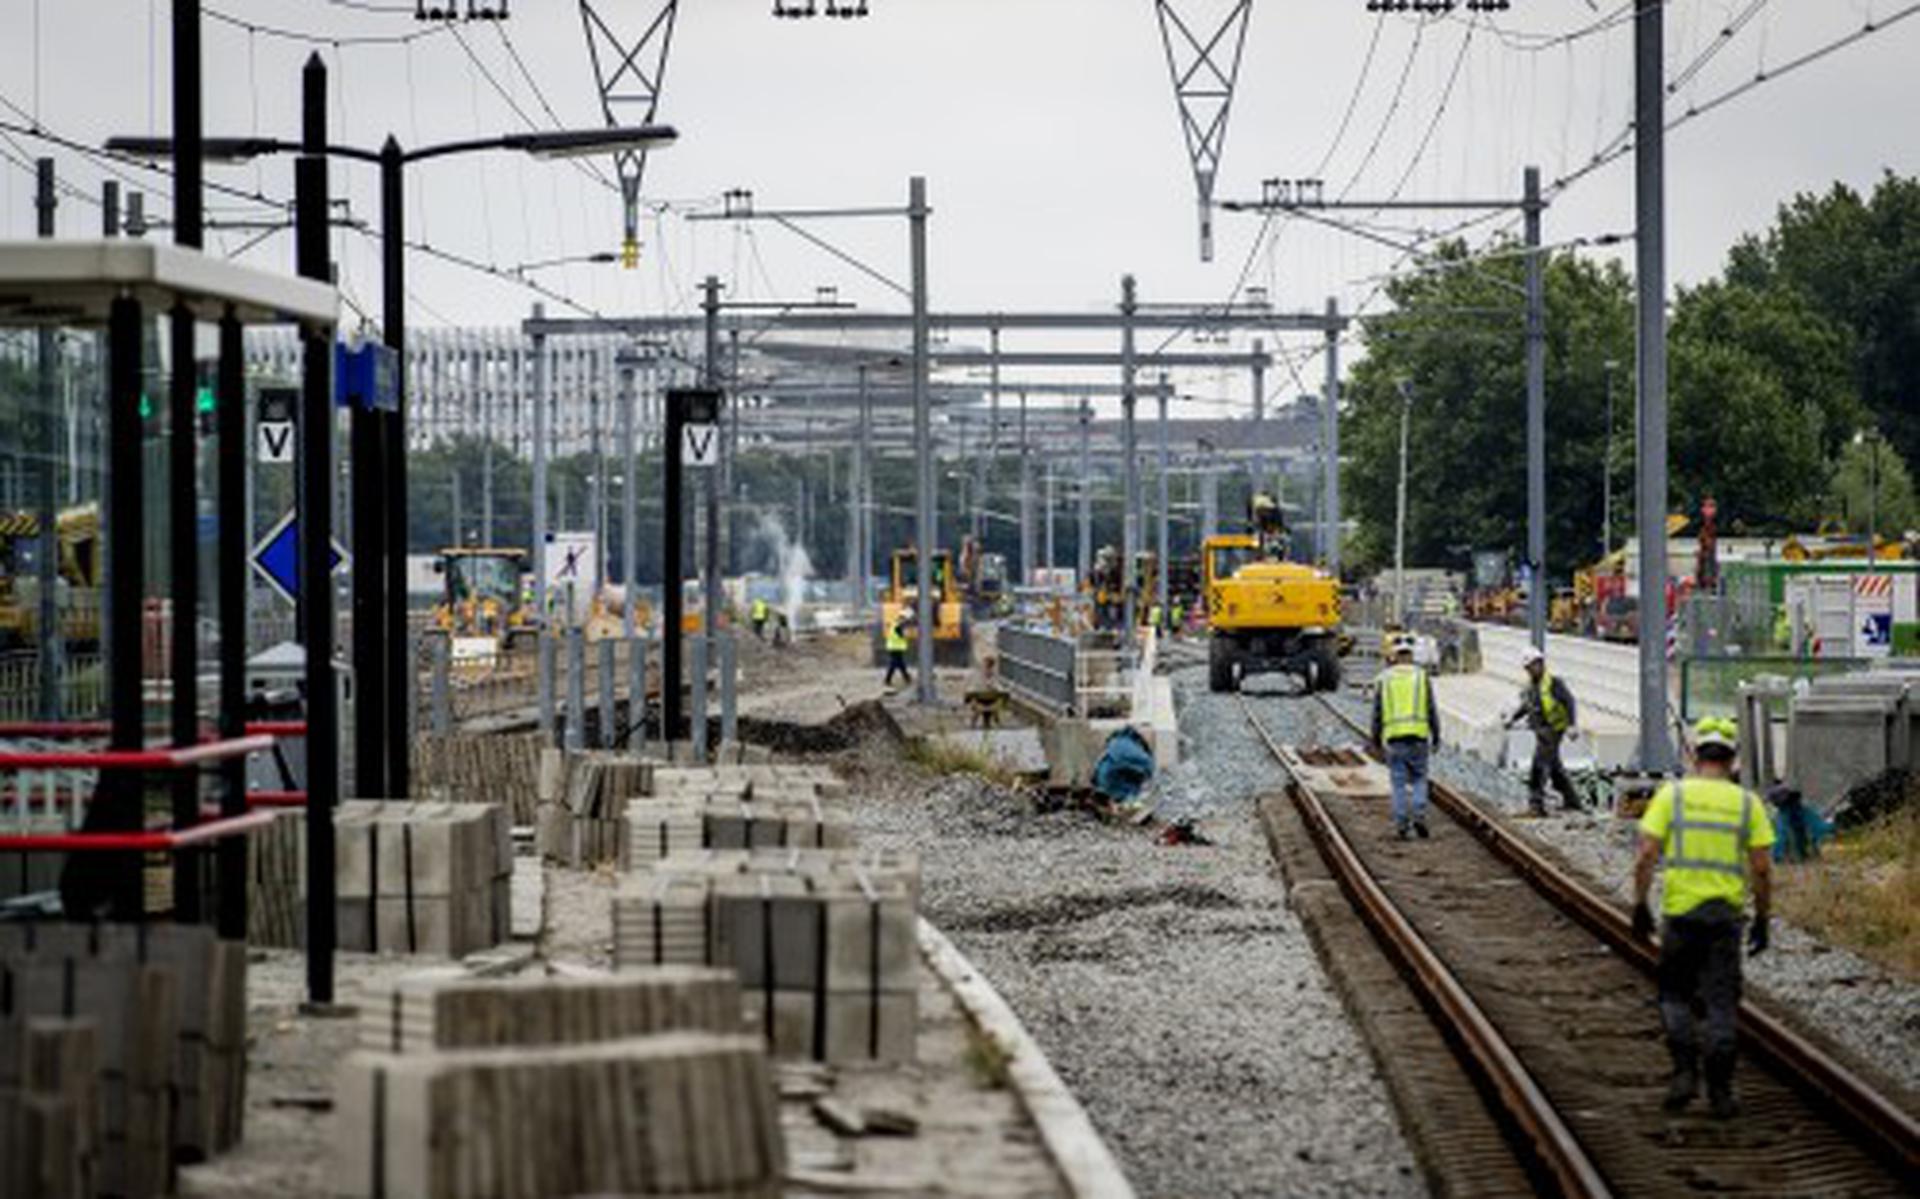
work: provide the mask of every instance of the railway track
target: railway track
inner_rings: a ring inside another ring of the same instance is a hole
[[[1249,725],[1289,776],[1291,801],[1329,871],[1441,1035],[1381,1047],[1383,1051],[1452,1059],[1409,1063],[1416,1075],[1463,1070],[1526,1176],[1537,1189],[1574,1196],[1707,1192],[1764,1195],[1912,1195],[1920,1172],[1920,1127],[1912,1116],[1834,1059],[1748,1001],[1741,1011],[1741,1118],[1714,1122],[1699,1103],[1678,1117],[1659,1109],[1668,1065],[1654,1000],[1652,947],[1632,938],[1627,918],[1449,786],[1433,783],[1433,840],[1401,843],[1390,836],[1384,770],[1357,748],[1365,733],[1324,699],[1240,696]],[[1318,727],[1347,739],[1346,745],[1288,746],[1275,739],[1255,709],[1266,702],[1317,703]],[[1446,1134],[1469,1120],[1426,1120]],[[1485,1144],[1465,1143],[1459,1151],[1485,1154]]]

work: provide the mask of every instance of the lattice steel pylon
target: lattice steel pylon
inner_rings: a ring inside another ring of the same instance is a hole
[[[654,5],[652,19],[645,24],[636,40],[623,39],[600,13],[611,8],[609,1],[580,0],[581,16],[606,122],[611,127],[652,124],[657,111],[680,0],[665,0]],[[614,155],[624,208],[623,265],[631,269],[637,262],[639,239],[639,200],[647,156],[644,151],[624,150]]]
[[[1198,37],[1192,24],[1177,11],[1175,0],[1154,0],[1156,11],[1198,195],[1201,261],[1213,260],[1212,199],[1253,0],[1233,0],[1209,37]]]

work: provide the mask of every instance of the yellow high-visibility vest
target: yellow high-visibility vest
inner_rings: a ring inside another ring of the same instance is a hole
[[[1553,677],[1549,671],[1543,669],[1537,686],[1538,700],[1544,721],[1551,730],[1557,733],[1564,733],[1571,723],[1569,714],[1566,708],[1558,699],[1553,690]]]
[[[1386,670],[1380,682],[1380,700],[1382,707],[1382,739],[1388,741],[1415,737],[1432,740],[1432,727],[1428,705],[1428,684],[1425,669],[1411,665],[1398,665]]]
[[[1764,806],[1751,793],[1729,780],[1689,778],[1659,788],[1639,823],[1640,832],[1662,842],[1664,871],[1662,908],[1667,916],[1681,916],[1708,901],[1723,900],[1738,910],[1744,906],[1748,890],[1748,854],[1751,849],[1771,847],[1775,836]]]
[[[909,643],[904,622],[896,622],[889,626],[884,647],[890,652],[905,652],[909,647]]]
[[[752,620],[763,623],[769,616],[769,607],[765,599],[756,599],[752,606]]]

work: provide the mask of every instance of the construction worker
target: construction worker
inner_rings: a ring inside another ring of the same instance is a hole
[[[897,615],[887,630],[885,637],[885,648],[889,659],[883,686],[892,687],[896,670],[906,685],[911,685],[913,681],[907,665],[907,653],[909,648],[907,615],[903,612]]]
[[[1544,817],[1546,787],[1549,779],[1561,797],[1563,810],[1576,811],[1583,806],[1562,761],[1561,746],[1566,734],[1574,725],[1577,713],[1575,699],[1563,680],[1552,675],[1540,650],[1530,646],[1523,652],[1522,663],[1529,680],[1522,692],[1520,707],[1514,719],[1525,719],[1534,737],[1534,751],[1529,773],[1529,809],[1532,815]]]
[[[1430,835],[1425,820],[1431,750],[1439,742],[1439,719],[1429,672],[1413,663],[1415,643],[1411,634],[1394,634],[1390,643],[1391,665],[1377,680],[1372,722],[1372,742],[1383,751],[1390,769],[1392,800],[1391,810],[1397,838],[1406,840],[1415,835],[1424,840]]]
[[[1159,632],[1166,632],[1165,627],[1162,622],[1163,609],[1156,603],[1149,606],[1147,610],[1147,625]]]
[[[1639,823],[1640,845],[1634,868],[1633,930],[1642,940],[1651,936],[1655,923],[1647,901],[1656,866],[1664,862],[1658,1002],[1674,1067],[1663,1106],[1670,1112],[1682,1111],[1697,1093],[1702,1062],[1712,1114],[1724,1120],[1739,1113],[1731,1082],[1735,1063],[1735,1022],[1741,991],[1740,931],[1749,889],[1753,896],[1754,918],[1747,932],[1747,952],[1756,956],[1769,946],[1771,848],[1776,837],[1763,802],[1733,781],[1738,729],[1730,719],[1706,718],[1695,725],[1693,774],[1658,789]],[[1695,1007],[1705,1012],[1701,1027],[1696,1027]]]
[[[757,639],[765,640],[765,628],[768,622],[770,614],[770,606],[764,598],[757,598],[752,601],[750,609],[750,618],[752,627]]]

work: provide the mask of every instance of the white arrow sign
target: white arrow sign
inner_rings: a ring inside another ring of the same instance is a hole
[[[290,421],[262,421],[257,424],[257,460],[262,463],[272,464],[291,463],[294,458],[294,424]]]
[[[719,449],[718,425],[714,423],[690,423],[683,426],[683,436],[681,450],[682,465],[688,467],[709,467],[717,465]]]

